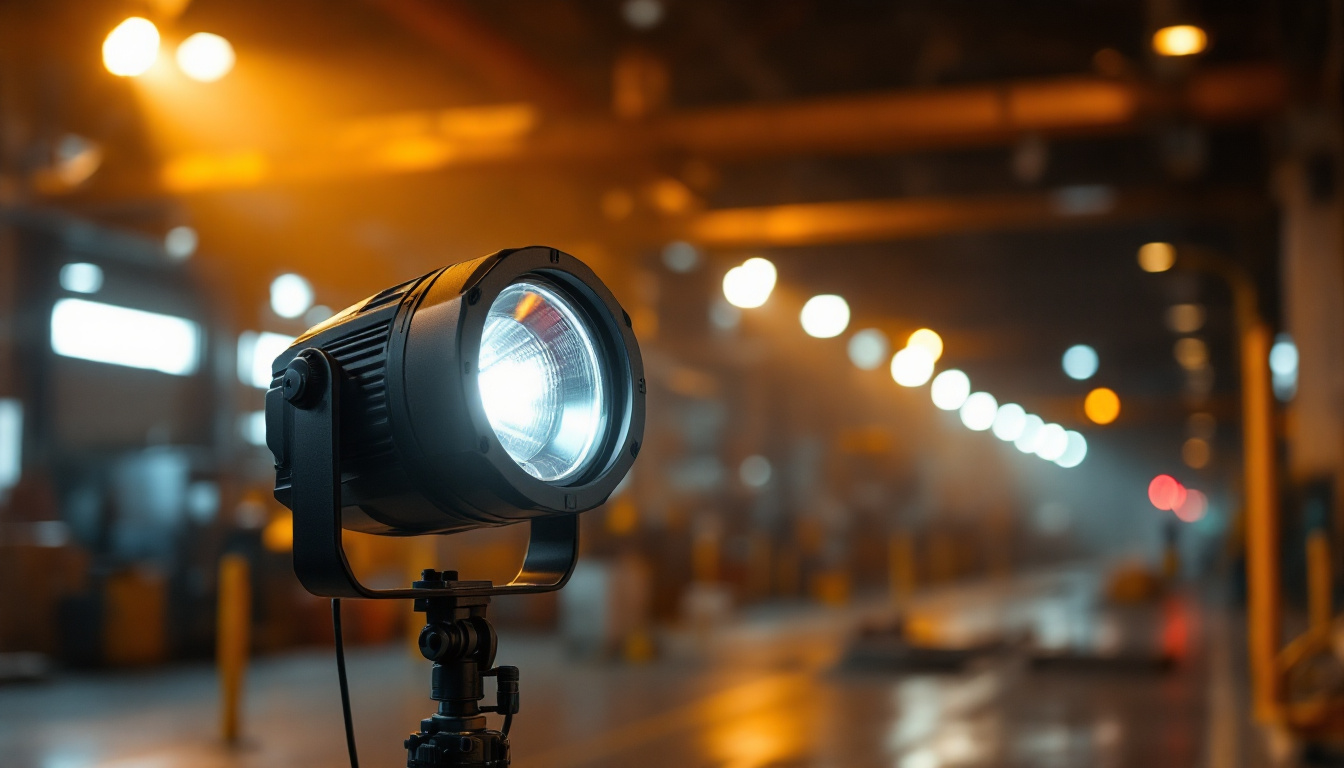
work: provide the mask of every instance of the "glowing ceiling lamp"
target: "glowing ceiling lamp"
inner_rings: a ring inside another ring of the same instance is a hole
[[[955,369],[949,369],[940,373],[933,380],[931,387],[931,396],[935,406],[944,411],[954,411],[960,409],[970,394],[971,388],[968,376],[962,371]]]
[[[927,349],[935,362],[941,357],[944,349],[944,344],[939,334],[929,328],[922,328],[913,332],[908,339],[906,347],[917,347]]]
[[[868,328],[859,331],[852,336],[848,343],[847,350],[850,360],[857,367],[863,370],[873,370],[879,367],[886,358],[889,351],[889,343],[886,335],[878,329]]]
[[[777,271],[773,263],[763,258],[755,257],[746,260],[742,265],[730,269],[723,279],[723,290],[725,298],[733,306],[746,309],[759,307],[765,304],[773,290],[777,280]]]
[[[815,338],[832,338],[842,333],[848,325],[850,317],[850,310],[846,301],[838,295],[825,294],[812,297],[804,306],[800,315],[800,321],[806,333]]]
[[[935,362],[933,356],[926,347],[907,347],[894,355],[891,362],[891,374],[894,381],[903,387],[912,387],[921,386],[929,380],[933,373]]]
[[[1156,273],[1168,271],[1174,265],[1176,257],[1176,250],[1170,243],[1160,242],[1150,242],[1140,247],[1138,254],[1138,261],[1140,266],[1145,272]]]
[[[986,392],[977,392],[969,395],[959,410],[960,418],[966,427],[974,431],[984,431],[990,429],[996,418],[998,411],[998,403],[992,395]]]
[[[154,24],[145,18],[132,17],[125,20],[110,32],[105,39],[102,48],[103,61],[107,70],[114,75],[126,77],[134,77],[144,74],[157,60],[160,43],[160,35]]]
[[[213,82],[222,78],[232,70],[236,61],[234,49],[227,39],[214,33],[200,32],[187,37],[178,47],[176,53],[176,60],[180,69],[191,79],[201,82]]]
[[[1207,33],[1201,28],[1195,25],[1183,24],[1169,26],[1158,29],[1152,36],[1152,46],[1155,53],[1167,57],[1179,57],[1195,55],[1204,51],[1208,45]]]

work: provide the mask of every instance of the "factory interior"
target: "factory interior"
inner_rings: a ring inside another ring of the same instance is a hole
[[[1344,0],[0,0],[0,766],[7,768],[295,768],[341,766],[580,768],[1281,768],[1344,764]]]

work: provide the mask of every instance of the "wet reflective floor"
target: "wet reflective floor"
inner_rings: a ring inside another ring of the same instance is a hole
[[[945,631],[950,642],[985,637],[1004,627],[1027,646],[993,650],[938,673],[846,656],[857,627],[886,613],[872,606],[844,611],[797,607],[760,610],[711,635],[670,635],[659,660],[640,665],[573,661],[554,638],[503,633],[499,661],[522,669],[522,711],[513,726],[514,764],[524,768],[607,767],[706,768],[1024,766],[1241,766],[1231,745],[1229,691],[1193,603],[1176,600],[1108,618],[1078,596],[1092,589],[1086,579],[978,587],[928,596],[910,610],[927,634]],[[0,688],[0,762],[7,768],[213,766],[340,766],[346,761],[334,667],[329,650],[258,659],[249,670],[244,744],[233,750],[218,745],[216,688],[211,667],[189,666],[146,672],[61,677],[45,684]],[[429,713],[428,665],[402,646],[352,650],[348,659],[362,766],[404,766],[403,738]],[[1174,649],[1181,651],[1171,665],[1133,663],[1132,648]]]

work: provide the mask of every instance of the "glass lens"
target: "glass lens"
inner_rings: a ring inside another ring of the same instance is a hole
[[[479,386],[487,418],[507,453],[530,475],[547,482],[563,481],[582,472],[591,462],[599,446],[606,420],[602,361],[592,333],[573,306],[558,291],[540,282],[525,279],[507,286],[492,303],[485,322],[480,353]]]

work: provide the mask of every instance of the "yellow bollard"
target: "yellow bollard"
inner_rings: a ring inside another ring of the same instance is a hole
[[[226,554],[220,560],[218,577],[217,636],[217,665],[221,688],[221,718],[222,734],[226,743],[233,744],[239,740],[241,697],[250,641],[251,598],[248,560],[240,554]]]
[[[1328,535],[1322,530],[1318,528],[1311,531],[1307,540],[1307,572],[1309,633],[1323,637],[1328,637],[1331,630],[1332,616],[1332,572],[1330,560],[1330,549]]]

